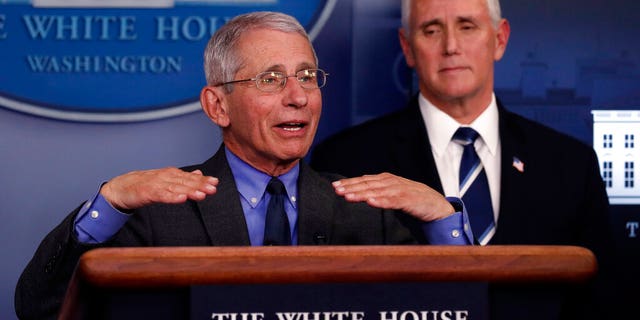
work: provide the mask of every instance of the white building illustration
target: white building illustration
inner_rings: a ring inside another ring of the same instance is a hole
[[[637,169],[640,163],[640,110],[592,110],[593,120],[593,146],[599,158],[601,173],[606,186],[610,204],[640,204],[640,185],[637,181],[638,173]]]

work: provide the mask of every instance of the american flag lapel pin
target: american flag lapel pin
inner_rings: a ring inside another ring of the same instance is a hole
[[[512,165],[515,169],[521,173],[525,172],[524,171],[524,164],[519,158],[514,156]]]

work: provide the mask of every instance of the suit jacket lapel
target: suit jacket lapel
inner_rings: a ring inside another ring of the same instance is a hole
[[[223,146],[221,146],[214,156],[204,163],[201,168],[204,174],[216,177],[220,180],[217,189],[217,193],[196,204],[198,208],[212,245],[217,246],[249,246],[250,242],[247,227],[234,178],[232,174],[225,155]]]
[[[429,140],[428,134],[420,111],[417,96],[411,100],[408,107],[403,110],[398,124],[396,129],[393,133],[396,143],[392,146],[395,159],[397,165],[392,167],[399,168],[397,174],[409,179],[422,182],[441,193],[443,193],[442,185],[438,174]]]
[[[526,182],[527,166],[530,158],[528,154],[526,139],[526,133],[519,127],[514,119],[514,115],[507,111],[498,100],[499,116],[499,125],[501,144],[501,182],[499,218],[496,233],[490,243],[497,244],[508,242],[510,237],[507,232],[513,231],[517,232],[515,226],[519,220],[518,212],[522,211],[522,207],[525,201],[527,186]],[[521,172],[513,166],[514,159],[517,159],[524,163],[524,171]]]
[[[323,178],[301,160],[298,184],[298,245],[314,245],[331,243],[330,240],[332,236],[331,229],[334,211],[333,206],[335,200],[334,196],[334,190],[329,184],[325,183]]]

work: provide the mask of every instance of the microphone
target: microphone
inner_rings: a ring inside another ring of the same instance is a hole
[[[319,245],[323,245],[327,244],[327,239],[326,235],[322,233],[316,232],[313,237],[314,243],[314,244]]]

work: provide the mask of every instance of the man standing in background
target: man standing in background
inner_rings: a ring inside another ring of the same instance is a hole
[[[493,244],[577,245],[589,248],[596,254],[602,270],[609,268],[605,252],[609,248],[608,201],[604,185],[600,176],[597,158],[593,149],[574,139],[507,111],[494,94],[494,63],[501,59],[506,49],[510,33],[508,20],[501,18],[499,0],[402,0],[402,27],[399,31],[400,43],[408,65],[416,70],[420,93],[411,100],[407,108],[338,133],[318,145],[313,152],[311,163],[316,170],[335,172],[349,177],[387,172],[426,184],[447,196],[462,197],[467,208],[476,244]],[[542,319],[542,310],[522,309],[516,318]],[[593,316],[590,301],[573,302],[585,305],[582,316]],[[500,318],[500,308],[493,308],[493,318]],[[568,317],[577,317],[576,313],[564,314]]]

